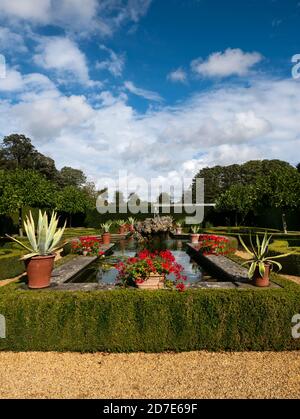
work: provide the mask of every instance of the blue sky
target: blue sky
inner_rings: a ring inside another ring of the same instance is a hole
[[[148,179],[157,176],[166,181],[182,175],[193,176],[201,167],[264,158],[281,158],[296,164],[300,159],[299,151],[300,80],[291,78],[292,56],[300,53],[299,31],[300,17],[300,0],[226,0],[87,0],[83,2],[79,0],[0,0],[0,53],[6,57],[6,77],[0,80],[0,132],[2,136],[14,132],[21,132],[29,136],[40,150],[54,158],[58,166],[69,165],[83,169],[100,187],[106,176],[115,177],[119,168],[127,170],[133,182],[139,175]]]

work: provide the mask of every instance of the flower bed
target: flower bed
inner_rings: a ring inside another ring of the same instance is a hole
[[[102,241],[99,237],[95,236],[82,236],[75,240],[73,240],[71,244],[72,252],[77,254],[89,256],[102,256],[106,253],[101,250],[102,246]]]
[[[225,255],[236,252],[234,248],[230,247],[230,242],[228,238],[221,236],[215,235],[201,234],[199,238],[199,241],[197,245],[198,250],[204,255]]]
[[[159,252],[151,252],[147,250],[144,250],[139,252],[136,257],[129,258],[126,262],[122,262],[117,265],[116,268],[119,272],[117,279],[123,286],[135,286],[139,283],[143,282],[152,274],[160,275],[165,277],[172,274],[175,280],[165,279],[165,285],[168,287],[174,287],[182,292],[185,288],[184,282],[187,278],[182,273],[183,267],[175,261],[173,254],[167,250]]]

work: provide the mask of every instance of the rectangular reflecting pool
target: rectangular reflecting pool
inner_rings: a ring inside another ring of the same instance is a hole
[[[157,235],[146,241],[141,243],[132,237],[120,240],[113,248],[112,252],[104,259],[99,259],[91,264],[86,268],[75,276],[68,282],[77,283],[84,283],[115,284],[118,273],[115,265],[129,257],[134,257],[137,252],[146,248],[151,251],[170,250],[173,254],[177,263],[181,264],[184,269],[183,273],[187,278],[187,285],[205,281],[214,282],[219,280],[207,274],[199,264],[186,252],[187,248],[187,241],[170,238],[168,235]]]

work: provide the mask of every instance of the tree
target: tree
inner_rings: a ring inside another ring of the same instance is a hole
[[[57,193],[56,203],[58,210],[69,214],[69,226],[72,227],[72,215],[79,213],[84,213],[87,209],[92,207],[92,204],[85,191],[81,190],[74,186],[67,186]]]
[[[8,136],[4,137],[0,152],[0,159],[2,168],[10,169],[23,168],[29,168],[31,160],[35,150],[32,144],[30,139],[23,135],[13,134]]]
[[[300,173],[300,163],[298,163],[296,167],[298,172]]]
[[[55,166],[54,160],[37,151],[31,142],[31,139],[26,137],[25,135],[13,134],[8,136],[4,137],[0,150],[0,162],[1,168],[10,170],[21,169],[32,169],[36,170],[50,180],[56,180],[58,172]]]
[[[0,214],[5,214],[18,211],[19,234],[22,236],[23,232],[22,226],[23,222],[23,209],[25,206],[42,208],[54,208],[55,204],[55,185],[49,181],[43,176],[37,172],[29,169],[17,169],[13,171],[0,171]]]
[[[258,201],[257,190],[255,185],[234,184],[217,199],[216,205],[216,209],[220,211],[224,211],[233,212],[235,215],[235,225],[238,226],[240,221],[241,225],[249,212],[257,207]],[[239,221],[238,217],[239,215],[241,218]]]
[[[73,167],[64,167],[60,170],[59,175],[58,183],[63,187],[69,186],[73,186],[78,188],[83,186],[86,182],[86,180],[87,180],[85,175],[81,170],[72,168]]]
[[[300,173],[292,166],[287,164],[287,166],[278,170],[270,172],[267,176],[261,176],[257,181],[256,185],[261,197],[262,202],[268,203],[272,207],[280,209],[282,217],[283,232],[288,233],[288,228],[286,218],[286,212],[297,208],[300,204]]]

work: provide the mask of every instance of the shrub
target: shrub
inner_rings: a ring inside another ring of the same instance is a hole
[[[24,266],[24,262],[19,260],[22,254],[22,251],[18,250],[5,248],[1,248],[0,253],[0,280],[11,278],[15,277],[23,273],[25,269]]]
[[[171,291],[152,291],[122,290],[83,292],[39,291],[33,292],[17,289],[21,286],[15,284],[0,288],[0,313],[6,317],[7,325],[7,339],[0,339],[0,349],[18,351],[72,351],[89,352],[98,351],[119,352],[142,351],[148,352],[206,350],[218,351],[223,350],[243,351],[248,350],[300,350],[300,339],[293,339],[291,335],[291,318],[300,311],[300,287],[289,281],[275,279],[284,288],[263,290],[207,289],[189,290],[183,293]]]
[[[281,240],[276,240],[269,246],[269,254],[272,256],[283,254],[294,250],[297,252],[284,258],[283,257],[280,261],[283,267],[281,272],[286,274],[300,276],[300,248],[298,247],[293,248],[288,246],[289,242]]]

